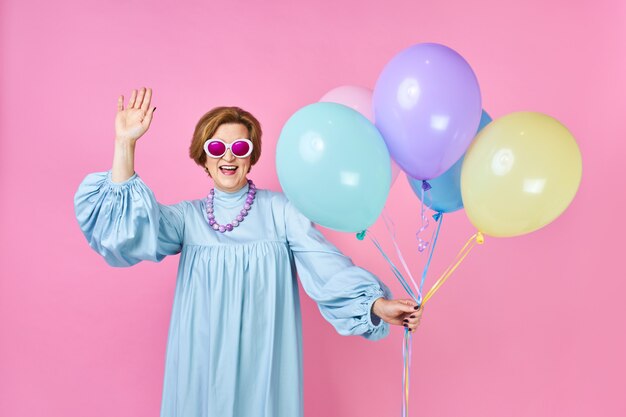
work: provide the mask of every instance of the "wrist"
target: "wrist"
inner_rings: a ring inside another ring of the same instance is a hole
[[[115,149],[118,150],[118,149],[123,150],[130,150],[134,151],[136,143],[136,139],[130,139],[116,136],[115,139]]]
[[[117,183],[123,182],[129,179],[134,173],[134,165],[135,143],[127,140],[119,140],[116,138],[113,161],[111,180]]]
[[[376,299],[372,305],[372,310],[371,308],[372,313],[379,317],[382,317],[382,306],[387,300],[383,297],[379,297],[381,298]]]

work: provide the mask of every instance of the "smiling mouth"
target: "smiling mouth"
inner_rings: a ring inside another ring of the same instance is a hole
[[[223,174],[228,176],[233,175],[234,175],[236,171],[238,168],[237,166],[225,165],[220,167],[219,168],[219,169],[222,173]]]

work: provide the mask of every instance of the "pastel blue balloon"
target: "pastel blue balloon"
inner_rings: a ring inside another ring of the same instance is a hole
[[[314,222],[332,229],[348,232],[359,232],[365,230],[375,222],[385,205],[391,182],[390,157],[383,139],[376,127],[360,113],[342,104],[321,102],[309,105],[297,111],[284,125],[277,144],[276,159],[277,174],[283,190],[289,200],[307,217]]]
[[[465,154],[449,169],[440,176],[427,181],[432,187],[428,192],[424,192],[424,203],[433,210],[439,212],[447,213],[456,211],[464,207],[461,194],[460,180],[461,174],[461,170]],[[418,197],[421,200],[423,182],[406,175],[414,192]],[[493,120],[483,109],[479,126],[477,133],[481,131],[484,127]]]

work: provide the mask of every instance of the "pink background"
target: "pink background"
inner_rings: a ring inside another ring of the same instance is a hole
[[[173,256],[160,264],[144,263],[129,269],[111,269],[88,246],[73,217],[73,194],[86,173],[110,169],[113,146],[113,123],[117,96],[143,85],[154,87],[155,118],[150,131],[138,144],[137,170],[164,204],[204,196],[211,185],[186,154],[193,127],[202,114],[215,105],[240,105],[257,115],[265,128],[264,156],[251,175],[261,188],[279,189],[273,157],[280,128],[292,113],[338,85],[353,84],[372,88],[383,66],[400,50],[417,42],[441,42],[465,56],[480,79],[484,107],[494,118],[518,110],[544,111],[569,127],[581,147],[584,165],[582,187],[570,208],[552,224],[536,233],[513,239],[490,239],[475,251],[429,304],[414,342],[410,416],[625,416],[626,330],[624,311],[623,233],[626,225],[621,210],[626,205],[623,128],[626,105],[626,3],[622,1],[365,1],[159,2],[140,0],[86,1],[1,1],[0,6],[0,187],[0,416],[157,416],[160,404],[166,338],[178,259]],[[324,319],[304,292],[305,406],[307,416],[361,416],[400,415],[402,329],[394,327],[389,338],[375,344],[358,337],[340,337]],[[415,250],[418,202],[402,176],[392,189],[388,209],[414,273],[418,273],[424,260]],[[353,235],[325,231],[354,261],[377,274],[391,286],[396,297],[406,297],[371,244],[357,241]],[[462,212],[447,217],[428,285],[433,282],[474,230]],[[380,223],[372,230],[384,238]]]

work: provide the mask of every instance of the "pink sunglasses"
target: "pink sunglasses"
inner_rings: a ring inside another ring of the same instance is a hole
[[[238,158],[246,158],[252,153],[253,147],[253,143],[248,139],[236,139],[233,143],[229,144],[218,138],[214,138],[212,139],[208,139],[204,144],[204,150],[209,157],[214,158],[219,158],[223,157],[228,149],[230,149],[233,155]]]

